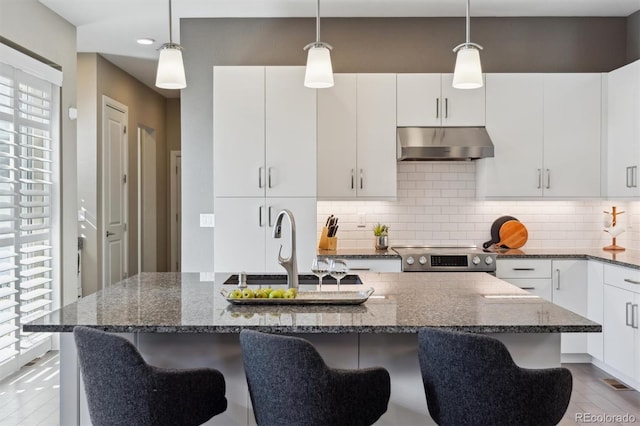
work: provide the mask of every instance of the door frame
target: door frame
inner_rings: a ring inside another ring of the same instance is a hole
[[[156,160],[154,163],[155,180],[157,185],[157,147],[156,130],[150,127],[140,124],[139,124],[136,130],[137,132],[137,165],[136,163],[137,171],[136,194],[137,202],[137,273],[142,272],[143,260],[143,223],[144,219],[143,214],[142,196],[143,192],[143,178],[142,174],[143,168],[143,139],[142,132],[145,131],[152,137],[154,142],[156,145]],[[154,210],[156,217],[156,229],[155,231],[157,239],[157,198]],[[156,267],[154,271],[157,271],[157,251],[156,254]]]
[[[106,186],[105,182],[106,178],[104,163],[106,156],[106,144],[104,138],[106,127],[106,111],[108,107],[124,113],[125,131],[125,147],[122,154],[125,167],[125,175],[127,178],[123,189],[124,195],[124,217],[125,229],[123,235],[124,265],[124,269],[128,274],[128,246],[129,242],[128,233],[128,216],[129,212],[128,199],[128,190],[129,186],[128,181],[129,176],[128,153],[128,140],[129,136],[128,121],[128,106],[121,103],[105,95],[102,95],[102,109],[101,118],[102,122],[101,145],[101,163],[100,189],[102,207],[100,212],[101,216],[100,225],[100,231],[98,239],[102,252],[101,261],[101,275],[100,273],[101,284],[100,289],[104,289],[107,276],[107,270],[106,229],[105,217],[107,217],[106,210],[106,197],[105,190]]]
[[[177,272],[181,270],[180,248],[181,240],[179,237],[179,232],[181,224],[181,215],[178,216],[180,200],[178,198],[178,175],[181,175],[181,166],[179,170],[177,164],[177,159],[181,157],[181,150],[172,150],[170,153],[170,215],[169,219],[170,225],[170,261],[169,270]]]

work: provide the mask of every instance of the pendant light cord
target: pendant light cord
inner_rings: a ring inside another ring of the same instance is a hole
[[[172,2],[173,1],[169,0],[169,32],[170,38],[169,36],[170,44],[173,44],[172,37]]]
[[[320,0],[317,0],[316,11],[316,44],[320,44]]]
[[[466,7],[466,43],[469,44],[470,42],[470,0],[467,0]]]

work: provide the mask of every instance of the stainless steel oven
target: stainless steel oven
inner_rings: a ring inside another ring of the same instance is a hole
[[[486,272],[495,274],[496,266],[496,254],[492,252],[486,252],[475,246],[396,246],[390,248],[402,257],[402,272]]]

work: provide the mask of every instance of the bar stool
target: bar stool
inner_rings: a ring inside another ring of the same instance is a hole
[[[154,367],[146,363],[134,345],[123,337],[90,328],[77,326],[73,330],[81,370],[86,393],[91,421],[94,426],[113,425],[168,425],[199,425],[226,410],[225,383],[223,375],[215,369],[197,369],[179,370]]]
[[[516,365],[504,344],[495,338],[477,334],[448,331],[432,328],[427,328],[419,330],[419,359],[429,413],[438,425],[555,425],[561,420],[568,406],[572,390],[572,375],[567,368],[525,369]]]
[[[387,370],[379,367],[354,370],[333,369],[328,367],[313,345],[308,341],[301,338],[268,334],[250,330],[241,330],[240,340],[245,371],[256,421],[260,425],[274,426],[283,425],[327,426],[332,425],[371,425],[386,412],[390,395],[390,378]]]

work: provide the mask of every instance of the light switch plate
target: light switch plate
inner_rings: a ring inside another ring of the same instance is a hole
[[[215,226],[215,215],[213,214],[200,214],[200,227],[207,228],[214,228]]]
[[[358,216],[358,220],[357,227],[366,227],[366,214],[364,213],[359,213]]]

